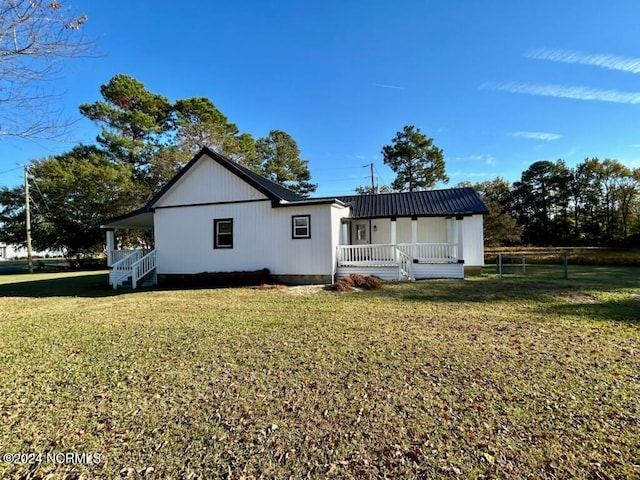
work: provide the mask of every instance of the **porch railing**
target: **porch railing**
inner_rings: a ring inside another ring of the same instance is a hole
[[[395,245],[385,244],[369,244],[365,245],[339,245],[337,249],[337,261],[339,266],[354,266],[363,265],[392,266],[397,265],[396,250]]]
[[[157,251],[153,250],[148,253],[132,264],[131,269],[132,285],[132,289],[136,289],[138,281],[142,279],[156,268],[156,252]]]
[[[419,243],[415,244],[398,244],[399,250],[411,257],[421,262],[431,263],[454,263],[458,261],[458,245],[449,243]]]
[[[149,252],[149,249],[125,249],[121,250],[111,250],[109,253],[109,257],[111,260],[111,266],[115,265],[116,263],[132,254],[136,252],[142,252],[143,255]]]

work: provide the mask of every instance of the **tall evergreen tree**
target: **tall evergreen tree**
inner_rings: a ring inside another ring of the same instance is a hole
[[[556,243],[558,237],[553,227],[554,215],[556,213],[557,201],[561,184],[559,172],[561,168],[558,164],[548,161],[539,161],[532,164],[521,176],[521,180],[514,183],[514,205],[518,212],[519,222],[524,228],[524,241],[528,243],[547,245]]]
[[[134,78],[123,74],[118,74],[99,88],[103,99],[90,104],[82,104],[79,108],[82,114],[100,125],[101,133],[97,138],[97,142],[112,156],[113,160],[131,164],[137,169],[143,169],[150,163],[153,156],[167,144],[171,126],[172,105],[165,97],[148,91],[143,84]]]
[[[449,179],[445,172],[445,163],[442,150],[435,145],[432,139],[421,133],[419,128],[410,125],[404,127],[402,131],[397,133],[391,144],[383,147],[382,152],[384,163],[390,167],[397,175],[391,186],[395,191],[412,191],[433,188],[439,180],[448,183]]]
[[[250,134],[245,133],[241,134],[237,126],[233,123],[229,122],[226,116],[206,97],[196,97],[177,101],[174,106],[176,137],[177,146],[182,150],[187,151],[193,154],[205,145],[221,154],[239,162],[252,165],[254,161],[255,151],[254,141]]]
[[[308,166],[308,161],[300,159],[300,151],[294,139],[286,132],[279,130],[271,130],[267,137],[258,139],[256,143],[256,157],[261,173],[275,182],[288,188],[303,196],[307,196],[316,190],[317,185],[310,182],[311,176]]]
[[[596,157],[592,159],[586,159],[571,170],[571,179],[568,190],[573,216],[573,243],[577,245],[584,244],[599,244],[602,238],[602,190],[601,177],[599,171],[599,161]]]

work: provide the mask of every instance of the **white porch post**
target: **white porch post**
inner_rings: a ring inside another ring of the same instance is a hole
[[[397,231],[396,227],[397,222],[395,217],[391,217],[391,229],[390,236],[391,234],[390,244],[395,245],[397,241]]]
[[[348,245],[349,243],[349,225],[351,225],[347,222],[342,222],[341,227],[341,237],[339,240],[339,244],[344,245]]]
[[[464,259],[463,230],[462,226],[463,216],[456,216],[454,226],[455,238],[457,238],[458,250],[458,256],[459,261]]]
[[[107,261],[107,265],[110,266],[113,264],[113,252],[115,249],[115,241],[114,230],[106,230],[106,241]]]
[[[418,239],[418,227],[417,223],[418,221],[417,217],[412,217],[411,230],[412,255],[412,259],[416,258],[417,245]]]

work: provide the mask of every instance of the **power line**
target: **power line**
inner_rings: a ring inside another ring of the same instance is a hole
[[[0,172],[0,176],[1,175],[15,171],[24,167],[20,166],[17,166],[17,167],[7,170]]]
[[[46,209],[50,214],[51,210],[46,199],[42,193],[37,183],[35,178],[31,177],[32,182],[39,194],[45,206]],[[31,174],[30,170],[26,167],[24,168],[27,168],[28,173]],[[40,213],[44,213],[41,211],[40,209]]]

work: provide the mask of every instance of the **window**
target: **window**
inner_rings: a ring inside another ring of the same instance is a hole
[[[310,223],[310,215],[306,215],[302,216],[292,216],[292,239],[300,239],[311,238]]]
[[[367,225],[365,224],[356,224],[356,239],[359,241],[366,241],[367,239]]]
[[[214,248],[233,248],[233,219],[214,219]]]

